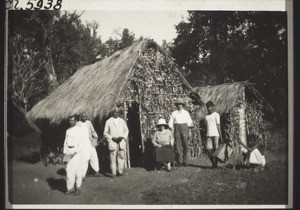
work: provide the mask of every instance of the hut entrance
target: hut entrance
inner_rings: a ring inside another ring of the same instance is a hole
[[[138,167],[142,166],[142,147],[143,149],[141,134],[140,120],[139,111],[139,104],[135,102],[131,103],[131,106],[128,106],[127,119],[127,123],[129,130],[129,147],[130,161],[131,167]]]

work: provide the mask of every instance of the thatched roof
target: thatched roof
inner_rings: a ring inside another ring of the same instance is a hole
[[[82,67],[77,71],[66,81],[56,89],[47,97],[38,103],[27,113],[27,117],[34,120],[39,119],[49,119],[51,123],[58,123],[72,115],[85,111],[91,120],[98,116],[101,118],[109,113],[114,105],[121,102],[125,99],[125,93],[129,79],[133,74],[132,70],[137,60],[142,52],[149,47],[156,47],[162,54],[166,55],[158,44],[150,40],[143,40],[135,42],[129,47],[115,53],[111,56],[104,59],[93,64]],[[179,73],[183,83],[192,91],[192,88],[181,74],[178,69],[173,69]]]
[[[215,104],[214,109],[217,112],[221,115],[224,113],[228,113],[236,104],[237,98],[242,96],[241,95],[245,90],[246,86],[252,92],[254,96],[255,96],[265,103],[265,104],[269,109],[269,110],[273,111],[273,109],[268,102],[264,99],[262,95],[260,95],[258,91],[254,88],[254,84],[251,83],[247,81],[243,81],[241,82],[227,83],[216,85],[202,86],[194,88],[195,92],[199,94],[201,98],[204,103],[211,101]],[[199,119],[203,119],[207,112],[206,107],[207,106],[201,106],[199,112]]]

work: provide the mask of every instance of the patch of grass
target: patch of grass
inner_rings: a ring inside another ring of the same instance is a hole
[[[203,170],[198,173],[191,172],[184,177],[189,177],[182,180],[173,180],[173,183],[166,186],[157,186],[157,188],[143,192],[143,200],[148,204],[283,204],[287,203],[287,170],[285,162],[279,161],[272,161],[261,171],[256,172],[252,169],[243,169],[234,171],[230,169],[224,168],[213,170]]]
[[[268,139],[267,140],[267,150],[274,152],[286,152],[288,147],[288,134],[287,129],[283,128],[274,128],[270,131],[270,135]]]

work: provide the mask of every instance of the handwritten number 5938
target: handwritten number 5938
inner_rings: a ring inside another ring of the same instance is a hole
[[[36,9],[34,10],[39,10],[43,7],[44,9],[51,9],[53,5],[53,8],[55,10],[60,10],[62,6],[62,1],[64,0],[56,0],[56,4],[53,4],[53,1],[55,0],[28,0],[25,8],[23,9],[29,10]],[[8,9],[12,8],[15,10],[23,10],[22,6],[20,9],[19,4],[19,0],[6,0],[6,9]],[[33,3],[32,2],[32,1],[37,2],[36,5]],[[14,2],[14,6],[13,4]],[[45,4],[43,4],[44,2]],[[42,6],[44,5],[44,7]]]

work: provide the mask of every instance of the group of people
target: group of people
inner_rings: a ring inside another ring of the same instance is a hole
[[[187,166],[188,138],[193,127],[193,122],[188,111],[184,109],[185,102],[181,99],[177,99],[174,103],[177,109],[171,114],[168,125],[165,119],[159,119],[157,126],[158,129],[153,136],[152,141],[155,149],[154,154],[156,162],[156,167],[160,168],[161,166],[165,165],[167,171],[171,172],[171,162],[176,163],[177,167]],[[224,160],[220,158],[218,149],[222,148],[220,143],[225,146],[230,146],[224,142],[222,135],[220,121],[220,115],[214,109],[214,103],[211,101],[206,102],[207,114],[204,119],[205,132],[206,138],[206,148],[208,157],[212,165],[212,168],[217,168],[218,162]],[[256,150],[256,145],[252,147],[248,147],[245,143],[239,141],[242,153],[246,164],[263,167],[265,163],[265,159],[263,155],[262,156],[257,148]],[[225,150],[220,150],[225,154],[221,154],[221,156],[226,156]]]
[[[154,153],[155,159],[158,164],[159,168],[162,162],[164,164],[167,166],[167,171],[171,171],[171,163],[176,161],[178,167],[187,167],[188,139],[190,135],[190,129],[194,127],[193,122],[190,115],[188,111],[184,109],[185,102],[182,99],[178,98],[174,103],[177,109],[171,114],[169,124],[166,123],[165,119],[160,119],[157,125],[158,129],[155,133],[152,141],[155,148]],[[213,154],[217,147],[218,147],[219,139],[222,141],[222,135],[220,125],[220,115],[212,110],[214,105],[212,101],[208,101],[206,105],[208,113],[205,118],[205,124],[207,129],[206,138],[206,147],[210,161],[212,162],[212,166],[213,168],[217,167],[218,160]],[[175,151],[173,150],[173,146],[175,146]],[[174,135],[174,143],[173,141],[173,137]]]
[[[67,129],[65,138],[63,152],[65,156],[64,161],[67,162],[66,171],[66,178],[67,176],[66,184],[67,188],[66,195],[72,194],[77,195],[81,194],[81,185],[86,176],[89,164],[90,164],[95,173],[94,176],[97,177],[101,176],[99,172],[99,162],[96,148],[98,140],[98,136],[91,122],[87,118],[86,112],[79,115],[73,115],[69,117],[70,128]],[[117,107],[113,109],[112,115],[113,116],[106,121],[103,135],[107,140],[110,153],[110,164],[111,172],[110,176],[122,176],[125,162],[126,141],[128,137],[128,129],[125,121],[119,117],[119,110]]]
[[[91,122],[87,118],[86,113],[81,113],[78,120],[76,115],[69,117],[70,128],[66,132],[63,152],[67,160],[66,172],[67,178],[67,189],[66,194],[80,195],[81,191],[80,189],[82,182],[85,178],[89,163],[95,172],[95,176],[100,176],[99,171],[99,163],[96,149],[98,137]],[[188,111],[184,109],[185,102],[179,98],[175,100],[176,110],[171,113],[169,123],[167,123],[165,119],[161,118],[156,125],[157,129],[154,134],[152,139],[152,143],[154,147],[154,156],[156,163],[156,167],[160,168],[165,165],[168,172],[171,172],[171,163],[175,163],[179,167],[187,167],[188,149],[188,140],[191,130],[195,126]],[[118,107],[115,107],[112,112],[112,116],[106,121],[103,135],[107,141],[110,154],[110,161],[111,177],[122,176],[124,171],[126,156],[126,148],[129,131],[125,121],[119,117],[120,111]],[[218,147],[219,143],[223,141],[220,124],[220,115],[213,110],[214,104],[212,101],[208,101],[206,105],[208,113],[204,119],[206,130],[206,147],[208,156],[212,164],[212,168],[216,168],[218,163],[218,158],[214,153]],[[241,145],[251,152],[253,150],[245,145]]]

